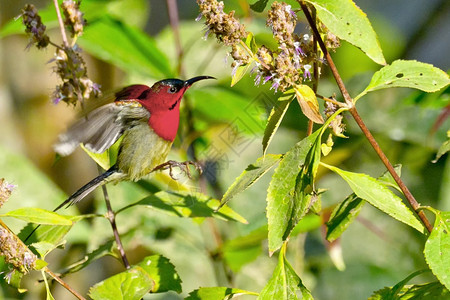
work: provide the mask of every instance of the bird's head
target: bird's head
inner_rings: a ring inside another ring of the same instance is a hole
[[[156,82],[151,88],[144,91],[139,96],[137,100],[146,108],[150,111],[151,114],[157,114],[164,113],[179,109],[180,102],[186,90],[195,82],[206,79],[215,79],[214,77],[208,76],[198,76],[185,81],[178,79],[167,79]]]

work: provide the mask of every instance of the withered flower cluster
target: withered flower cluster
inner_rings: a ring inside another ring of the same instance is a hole
[[[343,117],[342,114],[339,114],[331,121],[329,127],[332,131],[334,135],[341,137],[345,137],[344,133],[345,131],[345,124],[341,121],[343,121]],[[324,112],[327,118],[331,116],[338,110],[338,106],[330,102],[325,102],[325,110]]]
[[[42,22],[37,10],[34,5],[30,4],[26,4],[22,11],[21,15],[18,17],[22,17],[22,21],[26,28],[25,30],[30,36],[30,42],[27,48],[34,44],[35,44],[38,49],[41,49],[47,47],[50,41],[49,36],[45,33],[46,27]]]
[[[87,75],[87,71],[85,63],[81,55],[81,49],[76,46],[74,38],[72,45],[66,45],[58,46],[51,42],[48,36],[45,32],[46,28],[42,22],[37,10],[34,6],[27,4],[22,11],[21,17],[26,28],[26,32],[30,34],[32,39],[30,45],[34,43],[39,49],[44,48],[51,44],[56,47],[55,56],[50,62],[55,62],[54,72],[60,77],[62,83],[56,86],[55,92],[53,94],[53,102],[56,104],[63,101],[69,104],[77,105],[76,103],[93,96],[97,97],[101,94],[99,86],[90,80]],[[72,0],[64,0],[61,5],[64,17],[64,22],[72,37],[76,37],[82,34],[84,25],[86,24],[83,14],[79,9],[79,3]]]
[[[71,33],[72,37],[81,35],[83,31],[84,26],[86,25],[86,21],[83,17],[84,14],[80,11],[79,7],[80,3],[79,1],[76,2],[72,0],[65,0],[61,5],[62,10],[65,17],[64,23],[68,28]]]
[[[0,180],[0,207],[7,201],[10,196],[12,192],[15,188],[15,185],[11,184],[7,182],[2,178]]]

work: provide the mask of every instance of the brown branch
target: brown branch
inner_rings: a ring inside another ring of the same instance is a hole
[[[54,273],[47,267],[46,268],[45,266],[44,271],[60,284],[77,298],[81,300],[87,300],[64,281],[58,276]]]
[[[56,12],[59,25],[63,42],[64,46],[68,48],[69,46],[68,41],[64,27],[64,24],[62,19],[61,14],[58,3],[58,0],[53,0]]]
[[[404,195],[425,226],[430,233],[433,228],[423,211],[419,210],[420,205],[398,175],[390,162],[360,117],[349,94],[329,53],[328,52],[309,11],[306,5],[303,1],[298,0],[300,5],[317,40],[321,49],[325,56],[335,79],[348,107],[351,114],[358,125],[379,157],[402,191]]]

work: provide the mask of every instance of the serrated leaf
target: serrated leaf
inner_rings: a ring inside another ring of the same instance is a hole
[[[60,215],[54,212],[46,210],[39,208],[35,208],[31,207],[29,208],[20,208],[16,210],[10,211],[5,214],[0,215],[2,217],[11,217],[25,221],[31,223],[50,225],[65,225],[67,226],[72,225],[72,221],[68,217]]]
[[[295,206],[294,192],[296,184],[296,179],[305,161],[307,155],[319,135],[320,129],[318,131],[300,141],[286,153],[277,168],[276,168],[269,185],[267,197],[267,213],[269,236],[269,251],[274,253],[282,244],[284,239],[295,226],[290,219],[293,213]]]
[[[295,85],[294,88],[296,97],[299,104],[304,115],[309,119],[314,122],[319,124],[323,124],[324,120],[319,111],[319,105],[315,94],[313,90],[309,86],[305,85]]]
[[[398,186],[394,179],[388,170],[386,170],[377,180],[387,186],[393,187],[394,188],[401,192],[401,190]],[[395,171],[398,175],[400,178],[401,174],[401,170],[402,166],[401,164],[397,164],[393,166]]]
[[[220,201],[200,193],[180,192],[176,193],[172,192],[161,191],[143,199],[127,207],[138,205],[148,206],[164,212],[170,215],[181,217],[198,218],[212,217],[224,220],[232,220],[244,223],[248,223],[244,218],[229,207],[225,205],[219,209]]]
[[[258,297],[259,300],[273,299],[282,300],[289,300],[300,299],[297,295],[298,291],[301,291],[302,299],[309,300],[313,300],[312,296],[307,288],[303,285],[302,281],[285,257],[286,244],[284,243],[280,252],[278,262],[270,280],[260,293]]]
[[[235,288],[219,287],[204,287],[195,290],[189,293],[189,296],[184,299],[189,300],[217,300],[230,299],[235,297],[233,296],[246,295],[258,295],[257,293],[243,290]]]
[[[340,175],[349,185],[356,195],[394,218],[412,227],[422,233],[426,233],[426,230],[422,224],[406,206],[398,196],[397,196],[384,185],[368,175],[364,174],[345,171],[335,167],[324,164],[322,165],[324,166]]]
[[[431,299],[450,299],[450,291],[444,286],[440,282],[436,281],[430,283],[414,285],[407,285],[403,286],[400,290],[396,291],[397,293],[393,295],[393,288],[387,287],[377,291],[368,298],[368,300],[409,300],[416,299],[414,300]]]
[[[432,231],[425,244],[424,253],[426,261],[434,275],[438,278],[440,282],[450,290],[450,216],[450,212],[444,212],[436,211],[436,217],[434,226]]]
[[[89,295],[92,299],[96,300],[115,299],[119,300],[123,299],[130,300],[139,300],[152,289],[153,285],[152,279],[142,267],[135,266],[130,269],[115,275],[91,287],[89,291]]]
[[[176,271],[174,265],[166,257],[159,255],[155,255],[146,257],[139,263],[137,265],[143,268],[148,274],[152,279],[154,284],[152,288],[151,292],[158,293],[170,291],[174,291],[178,293],[182,292],[181,281],[180,277]]]
[[[320,20],[328,29],[331,32],[340,38],[347,41],[363,51],[367,56],[375,62],[382,65],[386,64],[382,51],[375,32],[372,27],[369,20],[364,12],[351,0],[342,0],[338,1],[334,0],[305,0],[314,6],[317,12],[317,16]]]
[[[263,148],[263,155],[265,155],[266,151],[282,120],[295,94],[291,91],[284,92],[282,96],[277,100],[279,100],[274,106],[271,111],[267,121],[267,124],[265,128],[262,142]]]
[[[445,72],[433,66],[433,65],[413,60],[395,60],[392,64],[382,68],[374,74],[369,84],[363,92],[354,99],[356,101],[369,92],[382,89],[394,87],[405,87],[418,89],[429,93],[437,91],[450,84],[450,78]]]
[[[231,87],[232,87],[240,81],[247,72],[251,65],[253,61],[252,59],[250,62],[244,65],[242,65],[238,66],[232,75],[231,83]]]
[[[228,189],[224,195],[221,200],[221,206],[225,204],[235,196],[245,190],[252,185],[258,180],[277,163],[281,160],[281,155],[268,154],[268,155],[258,158],[254,164],[250,164],[236,179]]]
[[[352,194],[343,201],[336,206],[333,211],[328,222],[326,223],[327,229],[326,239],[331,242],[337,239],[348,227],[356,218],[365,203],[366,202],[354,194]]]

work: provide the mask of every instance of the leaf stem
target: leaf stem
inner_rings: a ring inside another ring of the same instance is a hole
[[[44,267],[43,271],[41,272],[45,272],[44,271],[60,284],[77,298],[81,300],[86,300],[86,298],[85,298],[76,291],[64,281],[54,273],[47,267]],[[48,285],[45,274],[43,274],[43,278],[46,285],[48,288]]]
[[[318,41],[319,45],[327,60],[329,66],[348,107],[351,114],[354,119],[383,163],[386,167],[402,191],[408,201],[429,232],[432,232],[432,226],[423,211],[419,210],[420,205],[414,197],[396,172],[389,160],[386,156],[357,112],[356,108],[352,99],[349,94],[329,53],[328,52],[308,9],[306,5],[303,1],[298,0],[299,3],[314,34]]]

